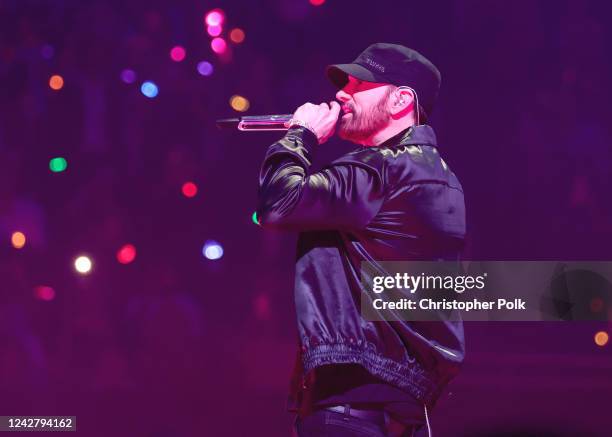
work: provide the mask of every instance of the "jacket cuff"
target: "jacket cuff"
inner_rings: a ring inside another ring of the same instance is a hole
[[[288,129],[287,136],[297,137],[302,140],[303,145],[307,147],[307,148],[311,148],[318,145],[318,140],[315,134],[310,129],[300,126],[296,126]]]

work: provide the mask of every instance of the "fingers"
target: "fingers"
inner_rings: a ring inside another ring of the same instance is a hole
[[[335,116],[337,118],[340,112],[341,108],[341,107],[337,101],[331,101],[329,105],[330,105],[330,109],[331,111]]]

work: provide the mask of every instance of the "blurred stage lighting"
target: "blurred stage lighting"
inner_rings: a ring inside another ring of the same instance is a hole
[[[230,106],[236,111],[240,112],[244,112],[248,110],[250,106],[250,102],[244,97],[239,95],[235,95],[230,98]]]
[[[75,259],[74,264],[75,269],[78,273],[83,274],[87,274],[91,272],[92,266],[92,262],[90,258],[86,256],[80,256]]]
[[[190,198],[194,197],[197,193],[198,189],[196,184],[192,182],[187,182],[182,185],[182,192],[184,196]]]
[[[116,256],[119,263],[124,264],[128,264],[134,261],[136,256],[136,249],[134,245],[130,244],[124,244],[118,251]]]
[[[53,288],[49,286],[46,286],[43,285],[35,287],[34,291],[35,297],[41,300],[48,301],[49,301],[53,300],[55,296],[55,292]]]
[[[44,44],[41,48],[41,55],[44,59],[48,60],[52,58],[54,56],[55,52],[54,47],[49,44]]]
[[[319,6],[324,4],[325,2],[325,0],[310,0],[310,3],[315,6]]]
[[[145,81],[141,86],[141,90],[142,94],[149,98],[153,98],[157,96],[158,94],[158,89],[157,85],[153,82],[149,81]]]
[[[222,257],[224,252],[222,246],[214,240],[208,240],[204,245],[202,251],[203,255],[210,260],[217,260]]]
[[[231,30],[230,35],[230,40],[234,43],[239,44],[243,42],[245,38],[245,33],[242,29],[238,28],[235,28]]]
[[[213,74],[214,69],[211,63],[210,63],[206,61],[202,61],[197,64],[197,70],[199,74],[205,76],[209,76]]]
[[[57,91],[63,88],[64,84],[64,80],[63,80],[62,76],[58,75],[52,75],[49,80],[49,84],[50,88],[56,91]]]
[[[220,25],[211,25],[207,27],[207,33],[212,37],[218,37],[222,32],[222,26]]]
[[[14,248],[19,249],[23,248],[25,246],[26,240],[25,234],[19,231],[17,231],[12,233],[11,238],[11,243]]]
[[[129,69],[125,69],[121,71],[120,77],[123,82],[127,84],[131,84],[135,82],[136,78],[136,74],[133,70]]]
[[[254,224],[259,225],[259,220],[257,216],[257,212],[255,212],[257,211],[253,212],[252,217],[251,217]]]
[[[215,53],[220,54],[224,54],[227,49],[227,45],[226,41],[222,38],[220,37],[216,37],[218,38],[214,38],[211,42],[211,48]]]
[[[205,22],[207,26],[217,26],[222,25],[223,22],[225,18],[225,14],[224,13],[221,9],[217,8],[210,11],[206,14],[205,18]]]
[[[601,347],[605,346],[608,342],[609,340],[609,336],[607,332],[603,331],[600,331],[595,334],[594,338],[595,344]]]
[[[184,60],[186,56],[186,52],[184,48],[181,46],[176,46],[171,49],[170,54],[171,59],[176,62],[180,62]]]
[[[56,173],[65,171],[67,167],[67,162],[65,158],[61,157],[55,157],[57,158],[52,158],[49,162],[49,167],[52,172]]]

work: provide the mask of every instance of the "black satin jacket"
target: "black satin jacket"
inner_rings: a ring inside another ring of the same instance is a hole
[[[457,259],[466,236],[463,187],[439,154],[434,133],[429,125],[412,127],[376,147],[363,147],[336,160],[318,173],[308,173],[311,162],[308,150],[318,143],[314,134],[305,128],[291,128],[282,139],[269,147],[260,174],[260,188],[257,215],[263,228],[299,231],[295,284],[295,300],[300,344],[293,377],[289,409],[300,408],[302,389],[306,387],[313,369],[319,366],[337,363],[354,363],[362,365],[373,375],[408,392],[424,404],[433,405],[450,379],[456,375],[464,358],[463,323],[448,321],[433,322],[367,321],[360,314],[360,270],[362,261],[387,261],[445,259]]]

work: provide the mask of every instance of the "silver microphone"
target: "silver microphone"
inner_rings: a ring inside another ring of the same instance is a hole
[[[221,119],[216,120],[216,124],[219,129],[232,129],[236,128],[242,131],[279,131],[288,130],[286,123],[292,118],[293,114],[276,114],[274,115],[244,116],[236,118]]]

